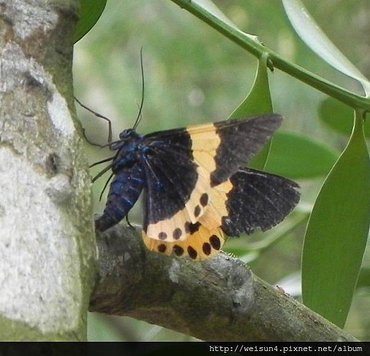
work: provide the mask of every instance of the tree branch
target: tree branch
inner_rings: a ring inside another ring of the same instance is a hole
[[[166,327],[208,341],[355,341],[356,339],[291,298],[279,290],[275,289],[254,275],[249,268],[239,260],[223,254],[204,262],[196,262],[163,256],[147,251],[141,240],[133,229],[118,225],[97,236],[99,252],[98,280],[90,302],[90,310],[110,314],[128,316]]]

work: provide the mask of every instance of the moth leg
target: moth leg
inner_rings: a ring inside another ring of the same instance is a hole
[[[101,201],[103,195],[105,190],[108,185],[114,174],[112,173],[107,180],[101,192],[99,197],[99,201]]]
[[[75,96],[74,98],[79,105],[91,113],[100,118],[108,122],[108,141],[109,147],[112,142],[112,127],[111,120],[108,118],[100,114],[89,108],[78,100]],[[91,141],[87,136],[84,128],[82,129],[83,135],[84,137],[89,144],[102,148],[108,146],[106,145],[101,145],[97,143]]]
[[[105,146],[95,142],[91,141],[86,134],[86,132],[85,128],[82,128],[82,133],[84,138],[90,145],[95,146],[101,148],[105,147]]]
[[[130,223],[128,215],[128,213],[125,218],[126,220],[127,225],[132,229],[135,229],[135,227]]]

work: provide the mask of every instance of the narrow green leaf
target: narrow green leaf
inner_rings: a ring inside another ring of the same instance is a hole
[[[273,112],[268,79],[268,69],[267,65],[268,57],[266,53],[259,60],[255,80],[249,93],[243,101],[234,111],[229,117],[235,119],[259,115]],[[264,169],[271,144],[271,140],[264,148],[252,161],[248,166],[258,169]]]
[[[272,173],[295,179],[304,179],[327,175],[331,168],[334,164],[340,154],[332,149],[320,143],[306,137],[292,133],[279,132],[274,135],[273,143],[265,169]]]
[[[353,123],[351,117],[353,109],[337,100],[333,98],[329,97],[320,104],[319,113],[319,117],[324,123],[337,132],[348,136],[351,134]],[[370,137],[370,120],[366,120],[364,124],[364,131],[366,137]]]
[[[367,97],[370,95],[370,82],[362,74],[329,39],[310,15],[300,0],[283,0],[283,5],[286,13],[293,27],[301,39],[319,56],[336,69],[352,78],[358,80],[361,84],[365,92]]]
[[[80,0],[80,7],[81,5],[80,14],[80,18],[77,24],[74,35],[74,44],[78,41],[93,27],[100,17],[106,5],[106,0]]]
[[[352,135],[347,146],[328,176],[318,196],[308,224],[304,244],[302,266],[302,282],[303,302],[309,307],[340,327],[344,326],[350,306],[362,261],[369,229],[370,213],[370,162],[363,132],[363,121],[361,115],[357,114]]]

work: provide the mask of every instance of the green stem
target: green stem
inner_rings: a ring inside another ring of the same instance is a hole
[[[254,37],[246,34],[234,27],[224,22],[220,19],[212,14],[202,7],[190,0],[171,0],[176,4],[185,9],[200,19],[249,52],[258,58],[267,53],[269,60],[273,66],[285,72],[307,84],[328,95],[354,108],[360,108],[366,110],[370,110],[370,100],[362,96],[353,93],[299,66],[284,59],[275,52],[261,43]]]

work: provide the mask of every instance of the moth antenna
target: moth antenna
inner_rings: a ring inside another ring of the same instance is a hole
[[[136,129],[138,125],[141,120],[142,115],[142,111],[144,102],[145,86],[144,74],[143,61],[143,49],[141,46],[140,53],[140,58],[141,78],[141,100],[137,117],[133,126],[133,130],[137,130]]]
[[[74,96],[74,98],[76,101],[80,106],[96,116],[108,122],[108,140],[109,146],[112,142],[112,127],[111,120],[103,115],[96,112],[85,105],[81,102]],[[101,145],[94,143],[91,142],[87,137],[85,133],[85,130],[83,130],[83,133],[85,137],[88,142],[89,143],[95,146],[104,147],[108,146],[106,145]]]
[[[99,201],[101,201],[103,194],[107,186],[112,178],[114,174],[113,172],[107,180],[101,192],[99,197]]]

